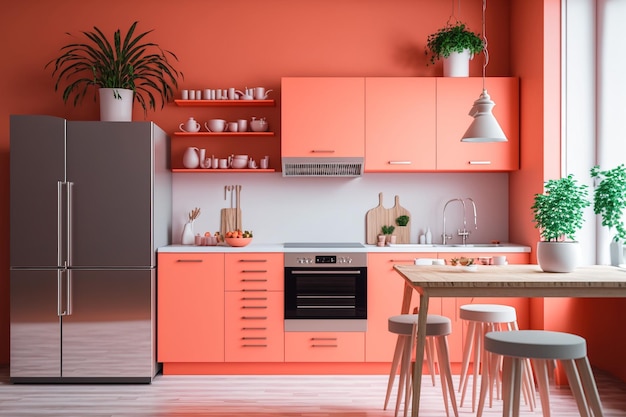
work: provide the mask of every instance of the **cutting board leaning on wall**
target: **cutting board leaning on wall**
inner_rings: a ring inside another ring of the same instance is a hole
[[[379,192],[379,202],[378,206],[369,210],[366,214],[366,244],[376,244],[378,235],[382,233],[382,226],[394,225],[395,229],[393,233],[397,238],[396,242],[399,244],[405,243],[410,243],[411,216],[408,210],[400,206],[399,196],[395,195],[395,202],[393,208],[385,208],[383,205],[383,193]],[[409,216],[409,223],[405,226],[398,226],[396,222],[396,218],[403,215]]]

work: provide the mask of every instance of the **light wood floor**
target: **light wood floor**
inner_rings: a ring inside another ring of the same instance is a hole
[[[136,385],[121,385],[9,384],[7,368],[0,368],[0,417],[52,416],[59,417],[232,417],[236,416],[265,417],[269,416],[334,417],[392,417],[395,400],[391,401],[388,411],[382,410],[388,377],[382,375],[366,376],[166,376],[158,375],[152,384]],[[606,417],[626,416],[626,385],[605,373],[596,371],[596,377]],[[420,417],[445,417],[439,385],[432,388],[429,377],[425,375]],[[553,417],[573,417],[579,415],[569,389],[553,387],[551,401]],[[485,410],[484,417],[501,416],[501,402],[495,402],[493,408]],[[474,416],[467,402],[460,410],[460,417]],[[531,412],[523,405],[522,416],[542,416],[540,409]],[[458,387],[458,374],[454,382]]]

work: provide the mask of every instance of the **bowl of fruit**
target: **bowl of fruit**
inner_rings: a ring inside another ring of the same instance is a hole
[[[242,247],[246,246],[252,242],[253,236],[251,231],[244,231],[239,230],[235,231],[230,231],[225,233],[224,239],[227,244],[232,247]]]

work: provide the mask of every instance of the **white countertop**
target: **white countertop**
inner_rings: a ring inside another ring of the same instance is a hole
[[[285,248],[282,243],[257,243],[253,241],[250,245],[243,247],[232,247],[224,245],[214,246],[200,246],[176,244],[159,248],[157,252],[166,253],[221,253],[254,252],[280,252],[284,253],[311,252],[332,252],[353,253],[357,252],[388,253],[398,252],[407,253],[457,253],[461,252],[474,253],[528,253],[532,249],[528,246],[508,243],[503,243],[496,246],[473,246],[469,245],[463,246],[443,245],[398,244],[390,246],[380,247],[373,245],[366,245],[362,248],[326,248],[322,249],[318,248]]]

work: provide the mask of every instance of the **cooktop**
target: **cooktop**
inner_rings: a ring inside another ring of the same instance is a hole
[[[333,242],[335,243],[327,242],[287,242],[282,245],[286,248],[363,248],[364,246],[363,244],[356,242]]]

